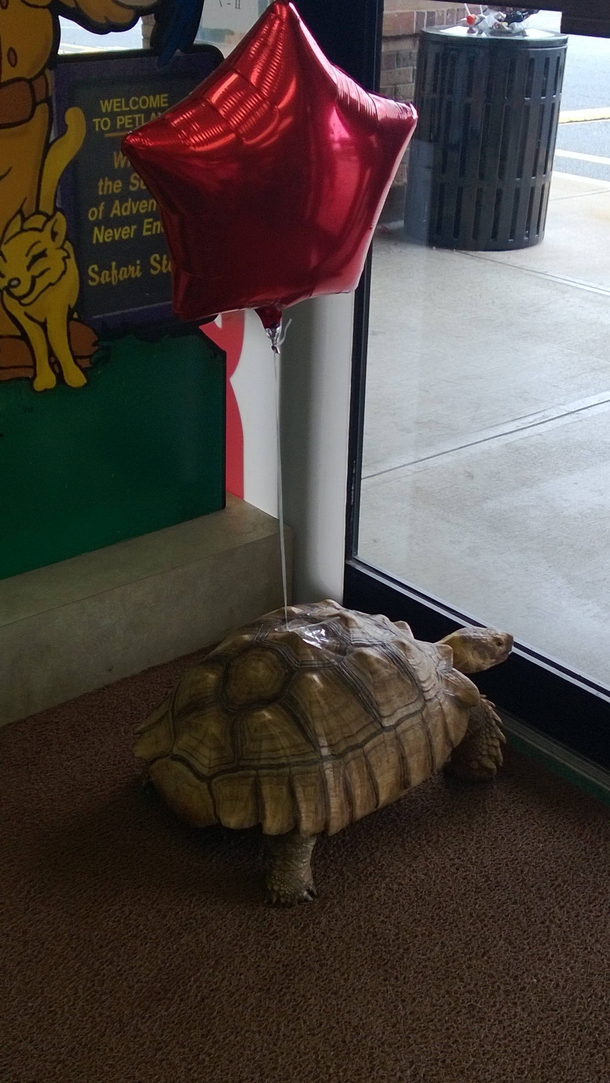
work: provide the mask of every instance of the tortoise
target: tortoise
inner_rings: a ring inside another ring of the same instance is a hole
[[[485,628],[467,626],[437,643],[416,641],[407,623],[353,611],[331,600],[273,611],[224,640],[203,661],[185,673],[170,696],[138,728],[135,756],[146,761],[144,776],[177,815],[198,828],[219,823],[238,830],[259,825],[268,838],[267,899],[274,904],[290,904],[311,900],[316,894],[310,862],[317,834],[331,834],[397,799],[445,765],[456,776],[471,780],[492,778],[502,762],[502,730],[495,709],[465,674],[483,670],[506,659],[512,648],[512,635]]]

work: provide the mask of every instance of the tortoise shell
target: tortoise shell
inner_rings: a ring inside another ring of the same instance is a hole
[[[150,780],[176,814],[197,827],[219,823],[232,828],[247,828],[260,823],[264,833],[275,835],[296,829],[300,834],[333,833],[392,801],[439,769],[465,735],[470,707],[480,702],[476,685],[453,668],[450,646],[416,641],[407,624],[351,611],[329,601],[289,608],[271,613],[226,639],[198,665],[184,675],[170,697],[139,726],[135,755],[147,761]]]

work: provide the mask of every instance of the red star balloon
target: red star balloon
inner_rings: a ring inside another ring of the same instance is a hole
[[[370,94],[327,60],[290,3],[279,0],[271,5],[236,49],[194,92],[173,108],[124,138],[124,151],[157,200],[172,260],[174,313],[190,320],[247,307],[256,308],[267,327],[278,323],[283,307],[316,295],[351,291],[357,285],[384,200],[417,121],[413,106]]]

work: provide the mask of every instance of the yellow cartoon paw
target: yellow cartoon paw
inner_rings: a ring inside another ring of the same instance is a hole
[[[36,376],[33,382],[33,387],[35,391],[41,391],[54,388],[56,385],[56,378],[53,372],[49,368],[49,370],[39,374]]]
[[[87,380],[84,374],[80,369],[75,367],[74,369],[70,369],[67,373],[64,371],[64,379],[66,384],[71,387],[76,388],[85,386],[87,384]]]

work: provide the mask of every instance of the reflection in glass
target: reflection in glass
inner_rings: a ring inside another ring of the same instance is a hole
[[[374,242],[359,543],[359,557],[481,621],[510,629],[521,642],[610,687],[610,656],[604,643],[610,616],[610,231],[610,121],[587,119],[610,102],[610,41],[570,37],[558,135],[544,240],[533,247],[510,251],[457,251],[409,242],[403,227],[405,167],[402,193],[391,192],[385,221]],[[401,60],[388,31],[388,0],[384,33],[382,91],[400,97],[394,71],[416,65],[416,54],[403,48]],[[536,22],[547,29],[559,29],[558,13],[541,13]]]

